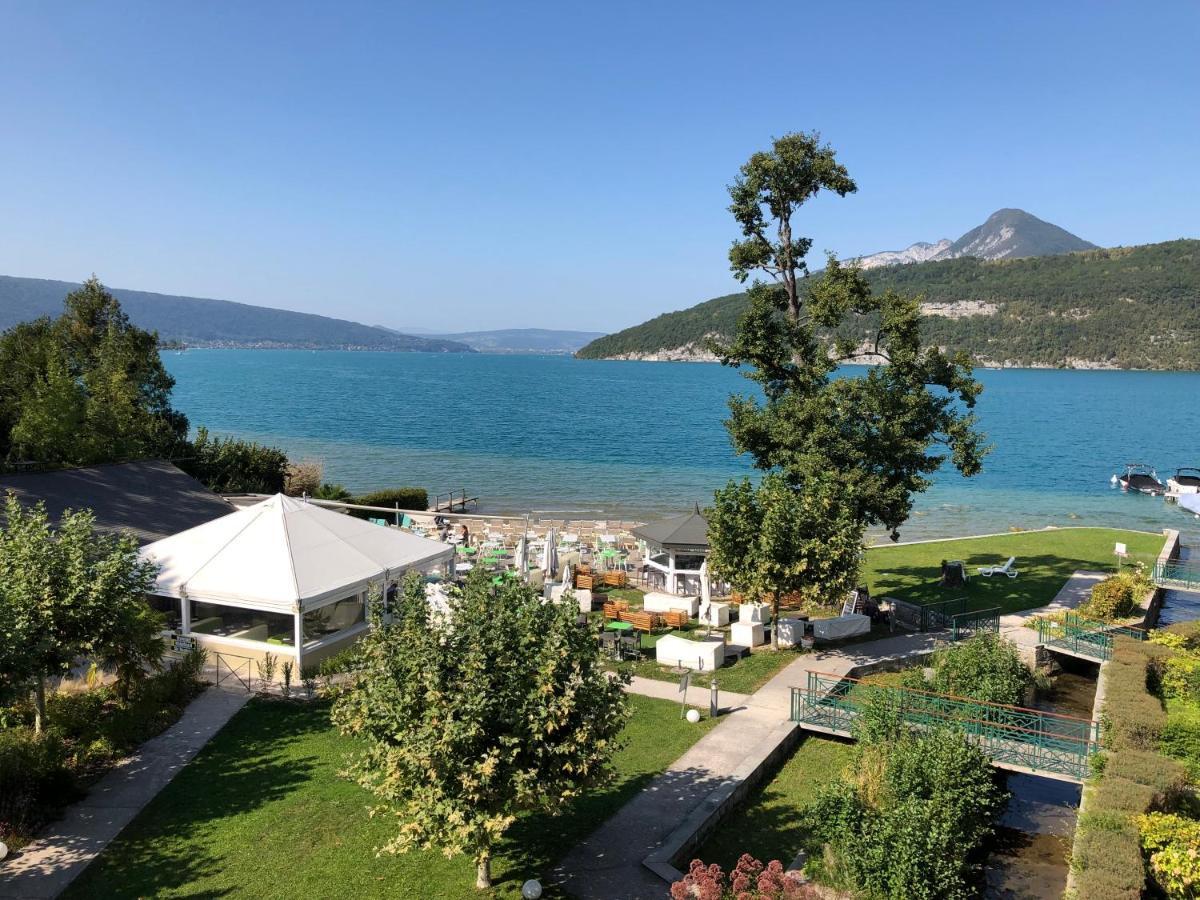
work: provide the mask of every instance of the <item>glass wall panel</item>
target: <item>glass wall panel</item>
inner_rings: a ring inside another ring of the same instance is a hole
[[[294,642],[294,617],[289,614],[257,611],[239,607],[191,601],[191,633],[256,641],[270,644],[292,646]]]
[[[305,642],[317,641],[361,624],[365,621],[364,601],[361,594],[356,594],[316,610],[305,613],[303,617],[303,635]]]
[[[175,630],[180,629],[182,623],[181,600],[174,598],[152,595],[147,595],[146,600],[148,605],[162,616],[164,620],[164,628]]]
[[[676,554],[675,567],[678,570],[685,570],[698,571],[701,567],[705,559],[704,555],[700,554]]]

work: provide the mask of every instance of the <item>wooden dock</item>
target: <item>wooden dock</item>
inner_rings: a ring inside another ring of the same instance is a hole
[[[469,496],[465,488],[456,491],[452,491],[435,495],[430,511],[437,513],[444,512],[448,513],[465,512],[472,506],[478,506],[479,496]]]

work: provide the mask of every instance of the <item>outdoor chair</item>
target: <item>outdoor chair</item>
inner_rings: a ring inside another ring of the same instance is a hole
[[[978,568],[978,575],[985,577],[990,577],[994,575],[1005,575],[1010,578],[1016,578],[1019,573],[1014,567],[1015,561],[1015,557],[1010,557],[1003,566],[987,566]]]
[[[599,634],[599,643],[602,650],[614,656],[618,654],[618,636],[616,632],[608,631],[604,631]]]
[[[629,635],[619,635],[619,643],[620,655],[622,659],[637,660],[640,656],[640,638],[635,634]]]

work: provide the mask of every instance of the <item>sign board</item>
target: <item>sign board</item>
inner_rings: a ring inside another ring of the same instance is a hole
[[[193,649],[195,644],[194,640],[191,636],[179,635],[175,639],[174,648],[176,652],[185,653],[189,652]]]
[[[689,681],[691,672],[687,671],[681,676],[678,689],[679,693],[685,693],[689,685]]]
[[[1127,555],[1127,544],[1118,542],[1115,544],[1115,548],[1114,553],[1119,556],[1123,556]]]

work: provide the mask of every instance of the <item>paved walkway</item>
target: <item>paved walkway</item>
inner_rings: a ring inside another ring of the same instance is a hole
[[[1026,623],[1035,617],[1075,609],[1089,599],[1093,586],[1111,575],[1111,572],[1076,571],[1068,580],[1050,603],[1042,607],[1001,616],[999,623],[1000,635],[1016,644],[1028,656],[1033,654],[1038,642],[1037,629],[1026,627]]]
[[[681,703],[684,698],[680,693],[677,681],[667,681],[635,676],[625,690],[639,695]],[[690,705],[706,709],[709,704],[709,687],[707,678],[700,677],[690,683],[687,693],[687,700]],[[720,691],[718,700],[721,712],[728,712],[745,704],[749,700],[749,695],[728,691]]]
[[[0,898],[7,900],[39,900],[58,896],[174,776],[249,699],[248,692],[211,687],[195,699],[171,728],[142,745],[139,751],[91,787],[87,797],[75,805],[40,838],[0,865]]]
[[[689,815],[700,814],[711,796],[725,792],[746,776],[749,767],[789,739],[797,727],[789,721],[791,686],[802,686],[809,668],[843,675],[857,666],[932,650],[937,636],[925,634],[899,634],[892,637],[798,657],[758,691],[735,704],[729,694],[722,694],[722,704],[733,707],[722,723],[707,734],[567,856],[553,872],[554,880],[565,885],[571,894],[585,900],[610,900],[616,896],[630,900],[660,900],[668,895],[668,884],[643,865],[643,860],[654,852]],[[631,690],[653,696],[664,696],[662,688],[675,693],[676,685],[637,678]],[[678,699],[678,694],[669,693],[667,699]]]

